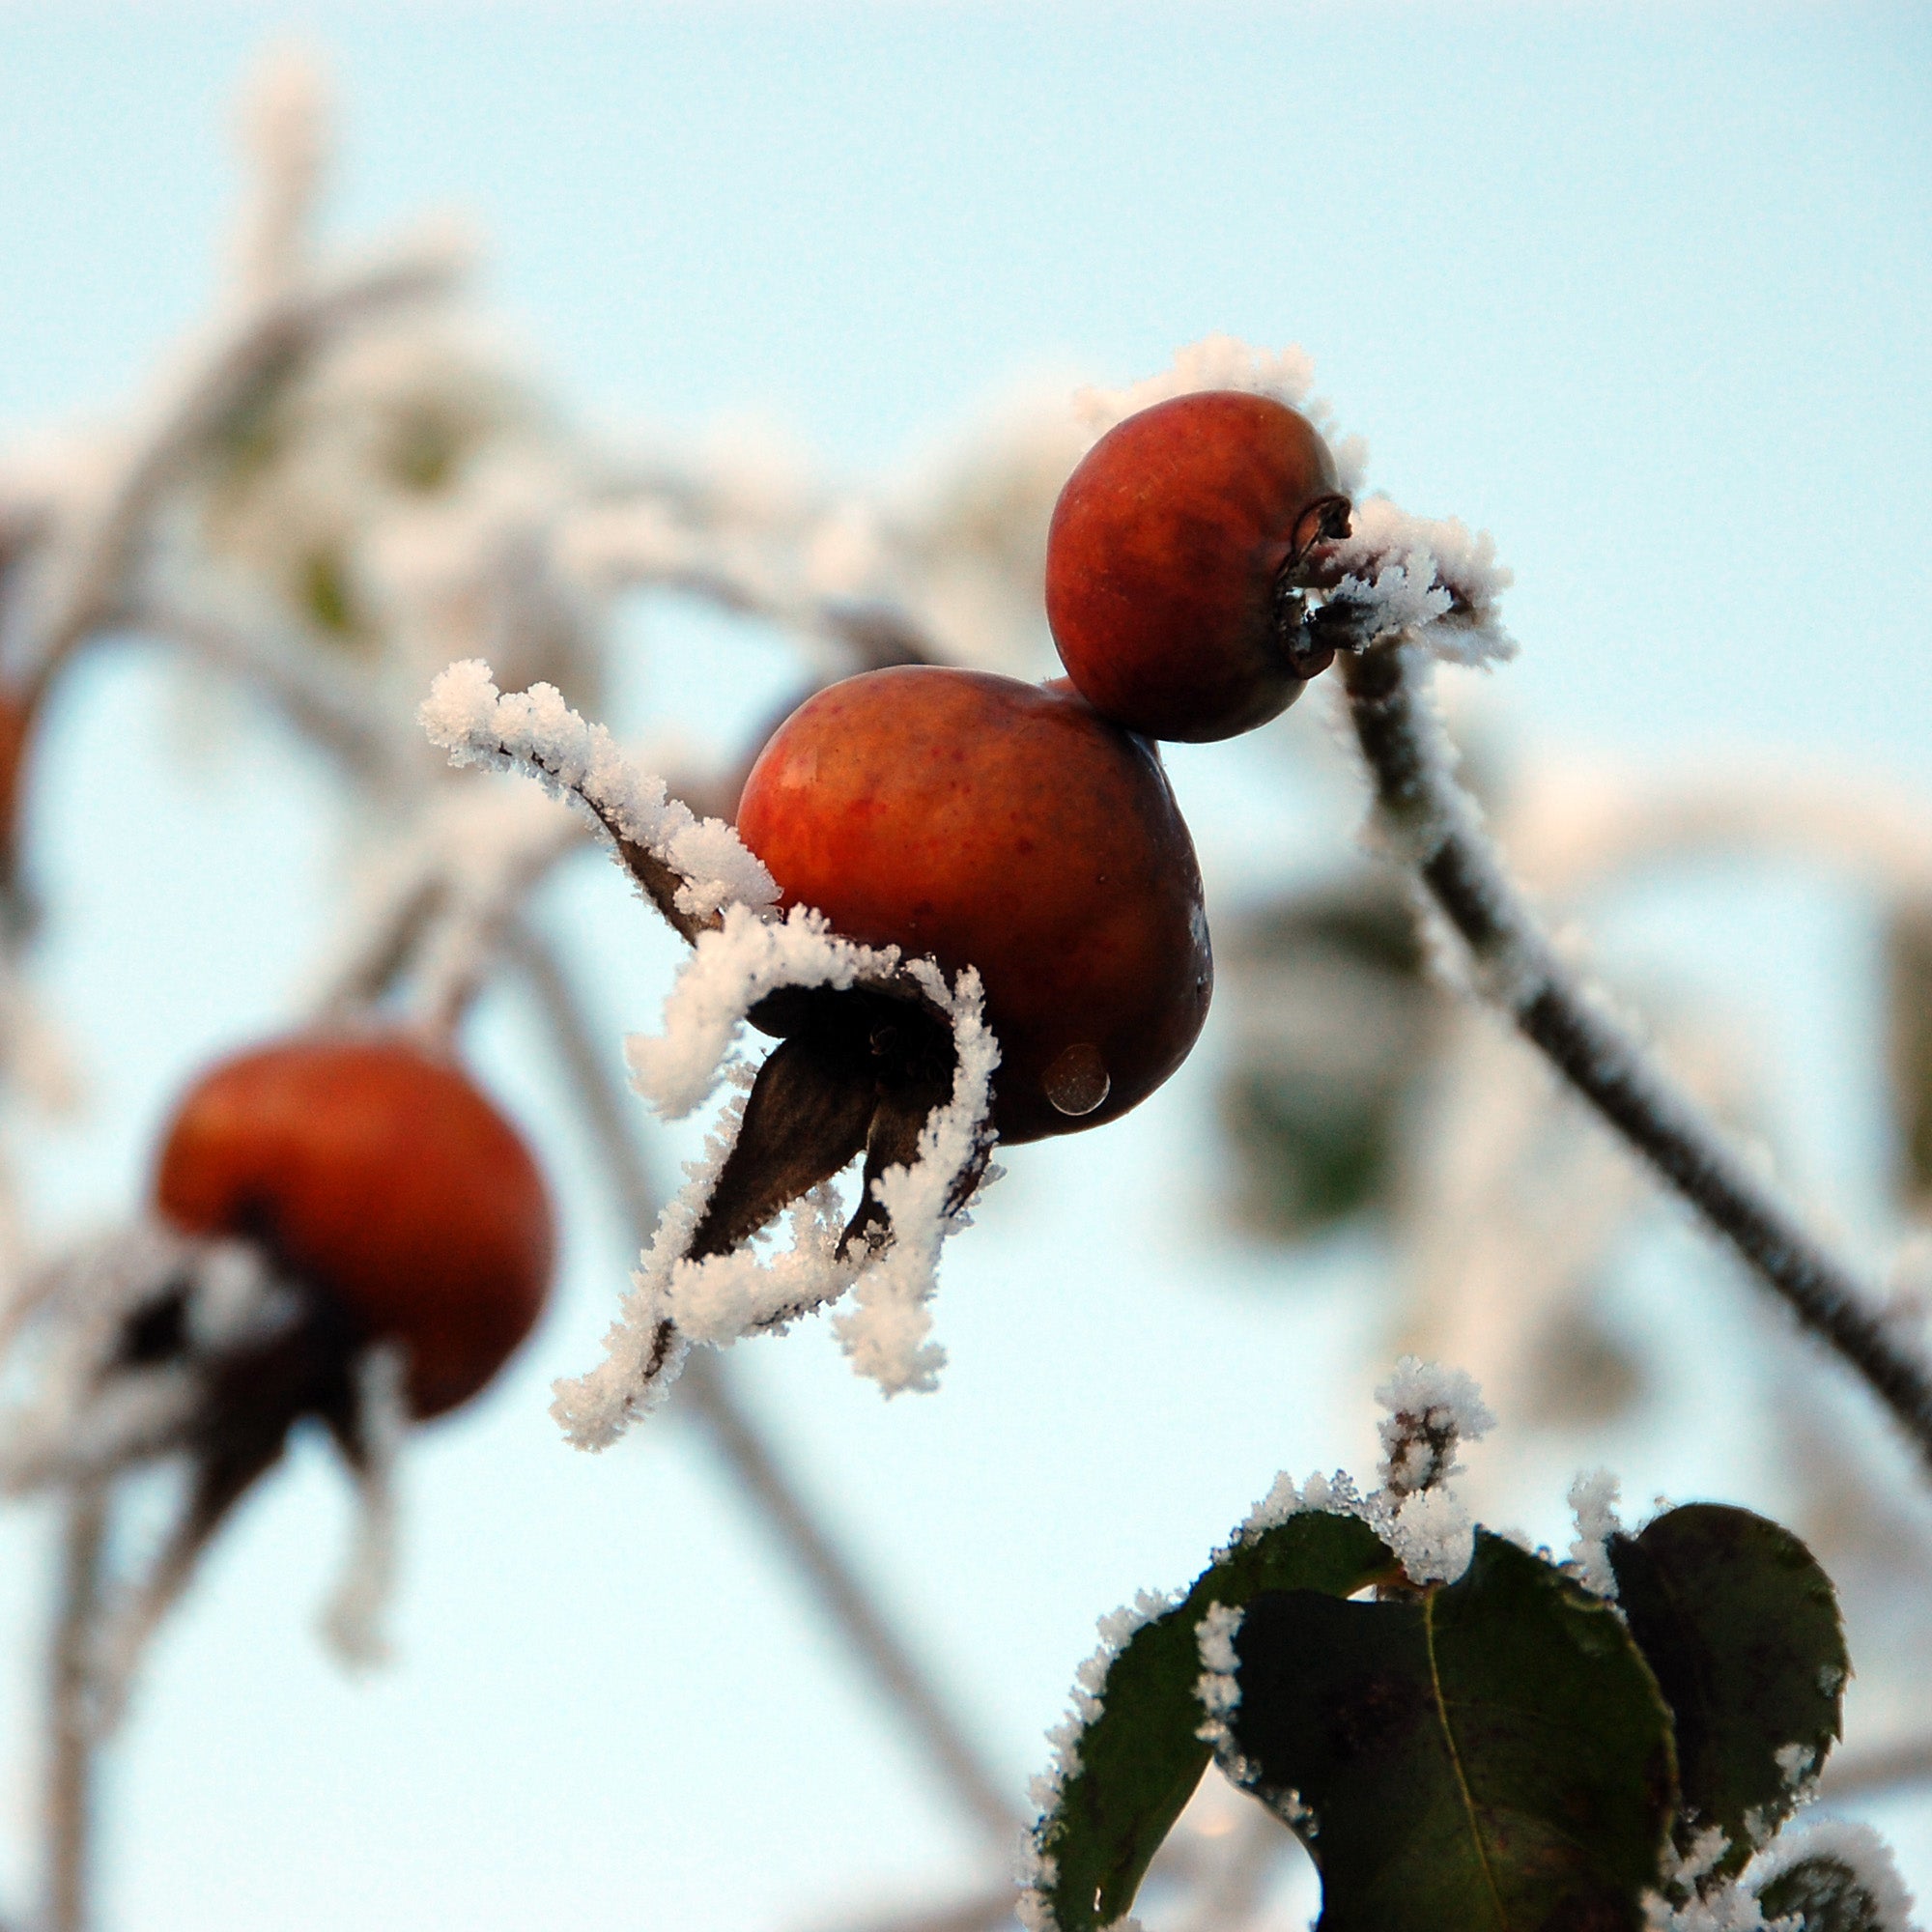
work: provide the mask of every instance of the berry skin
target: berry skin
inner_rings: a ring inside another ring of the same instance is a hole
[[[1197,742],[1224,739],[1259,725],[1286,709],[1331,657],[1300,629],[1308,553],[1321,539],[1347,533],[1349,506],[1326,445],[1306,418],[1278,401],[1243,392],[1208,391],[1177,397],[1127,417],[1099,440],[1073,471],[1058,500],[1049,530],[1045,590],[1047,616],[1062,661],[1077,689],[1106,717],[1151,737]]]
[[[1102,719],[1065,683],[1037,687],[984,672],[911,666],[862,674],[820,691],[780,726],[750,774],[741,803],[738,831],[777,879],[786,903],[817,907],[848,937],[980,970],[1003,1062],[995,1077],[995,1129],[1009,1144],[1075,1131],[1117,1118],[1153,1092],[1185,1058],[1206,1017],[1213,978],[1200,876],[1191,840],[1152,745]]]
[[[408,1391],[418,1420],[450,1410],[482,1389],[531,1328],[546,1299],[554,1259],[553,1214],[543,1179],[518,1133],[463,1071],[401,1037],[315,1037],[282,1040],[221,1062],[193,1084],[174,1114],[160,1156],[154,1195],[161,1214],[187,1232],[257,1238],[291,1277],[332,1299],[364,1338],[399,1340],[409,1350]]]

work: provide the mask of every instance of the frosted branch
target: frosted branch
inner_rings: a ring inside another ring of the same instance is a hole
[[[404,1354],[392,1346],[366,1349],[355,1365],[350,1460],[355,1483],[356,1513],[349,1559],[320,1620],[325,1642],[346,1664],[365,1666],[385,1662],[391,1653],[381,1624],[394,1587],[396,1533],[396,1469],[409,1420]]]
[[[66,654],[115,613],[137,562],[153,514],[166,491],[225,424],[331,338],[382,312],[444,293],[465,268],[467,252],[444,235],[428,235],[251,305],[216,324],[189,349],[76,523],[54,542],[27,618],[18,657],[37,690],[49,679]]]
[[[324,76],[312,52],[287,43],[270,50],[250,76],[241,103],[241,143],[250,175],[235,245],[236,278],[243,298],[261,300],[280,294],[298,279],[305,265],[320,185],[328,147],[328,105]]]
[[[1377,787],[1378,826],[1393,856],[1414,868],[1425,890],[1468,950],[1474,989],[1501,1010],[1608,1124],[1740,1254],[1759,1278],[1863,1378],[1932,1462],[1932,1378],[1924,1362],[1886,1322],[1882,1309],[1848,1267],[1814,1239],[1683,1089],[1563,966],[1482,831],[1473,806],[1453,776],[1453,756],[1426,691],[1426,659],[1415,643],[1399,637],[1341,659],[1356,736]]]
[[[779,892],[768,871],[722,819],[698,820],[682,802],[668,797],[663,780],[641,774],[630,764],[606,726],[587,724],[551,684],[539,684],[523,694],[500,695],[486,664],[474,659],[455,663],[438,676],[417,716],[430,741],[449,753],[450,763],[522,772],[587,813],[650,901],[688,941],[722,925],[725,908],[742,905],[762,912],[776,904]]]

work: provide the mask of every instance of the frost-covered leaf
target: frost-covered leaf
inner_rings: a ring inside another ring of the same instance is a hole
[[[1229,1723],[1252,1785],[1303,1833],[1322,1872],[1321,1932],[1382,1932],[1427,1927],[1448,1932],[1632,1932],[1642,1924],[1641,1896],[1653,1882],[1676,1794],[1669,1716],[1650,1672],[1612,1607],[1509,1541],[1479,1531],[1472,1564],[1459,1582],[1398,1601],[1356,1603],[1304,1590],[1258,1598],[1236,1637],[1240,1701]]]
[[[1032,1899],[1036,1922],[1066,1932],[1086,1932],[1112,1924],[1128,1911],[1148,1865],[1201,1778],[1211,1749],[1199,1735],[1204,1713],[1195,1693],[1202,1673],[1196,1630],[1212,1605],[1241,1606],[1264,1591],[1293,1590],[1346,1596],[1393,1569],[1393,1557],[1357,1517],[1304,1511],[1236,1544],[1201,1576],[1183,1602],[1141,1626],[1107,1664],[1104,1677],[1092,1690],[1100,1707],[1064,1747],[1067,1770],[1035,1835],[1040,1867]]]
[[[1612,1537],[1608,1551],[1626,1618],[1674,1714],[1686,1821],[1721,1828],[1732,1845],[1719,1870],[1735,1870],[1792,1809],[1802,1778],[1816,1772],[1839,1733],[1841,1693],[1849,1665],[1833,1587],[1803,1543],[1783,1527],[1745,1510],[1709,1503],[1677,1508],[1653,1520],[1637,1537]]]

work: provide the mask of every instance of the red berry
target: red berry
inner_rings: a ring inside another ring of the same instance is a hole
[[[1346,533],[1349,506],[1325,443],[1305,417],[1276,400],[1244,392],[1213,391],[1179,396],[1128,417],[1101,439],[1076,468],[1058,499],[1049,533],[1045,591],[1047,616],[1063,663],[1079,691],[1104,715],[1150,736],[1185,741],[1215,741],[1251,728],[1283,712],[1330,657],[1300,631],[1302,567],[1318,540]]]
[[[752,771],[740,805],[739,833],[771,869],[786,901],[820,908],[842,934],[980,971],[1003,1061],[995,1079],[995,1127],[1013,1143],[1078,1130],[1120,1116],[1151,1093],[1183,1060],[1203,1025],[1211,988],[1211,963],[1197,858],[1153,746],[1104,720],[1065,683],[1038,688],[988,673],[917,666],[865,673],[820,691],[780,726]]]
[[[292,1277],[332,1297],[367,1338],[398,1340],[408,1348],[410,1406],[420,1419],[451,1409],[480,1390],[532,1327],[546,1298],[554,1252],[552,1210],[542,1177],[519,1134],[464,1072],[403,1037],[312,1037],[284,1040],[225,1061],[201,1077],[183,1099],[167,1131],[155,1187],[159,1211],[187,1232],[256,1237]]]

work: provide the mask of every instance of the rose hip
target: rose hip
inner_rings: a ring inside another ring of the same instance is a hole
[[[1332,657],[1303,631],[1301,599],[1316,544],[1347,532],[1349,506],[1325,443],[1306,418],[1277,400],[1242,392],[1213,390],[1178,397],[1129,416],[1101,439],[1072,473],[1059,498],[1050,526],[1045,585],[1047,620],[1072,682],[1098,711],[1129,728],[1158,738],[1205,742],[1236,735],[1279,715]]]
[[[777,878],[786,903],[817,907],[847,936],[980,970],[1003,1061],[995,1079],[995,1126],[1008,1143],[1074,1131],[1119,1117],[1152,1092],[1183,1061],[1205,1019],[1213,977],[1199,871],[1191,840],[1152,745],[1104,719],[1064,682],[1040,688],[988,673],[921,666],[869,672],[829,687],[804,703],[770,740],[745,785],[738,830]]]
[[[454,1407],[483,1388],[530,1329],[545,1301],[554,1263],[553,1216],[542,1176],[517,1131],[463,1071],[403,1037],[315,1037],[283,1040],[226,1060],[202,1076],[183,1098],[167,1130],[155,1186],[160,1213],[189,1233],[252,1236],[297,1281],[332,1298],[362,1335],[406,1345],[412,1411],[422,1419]]]

